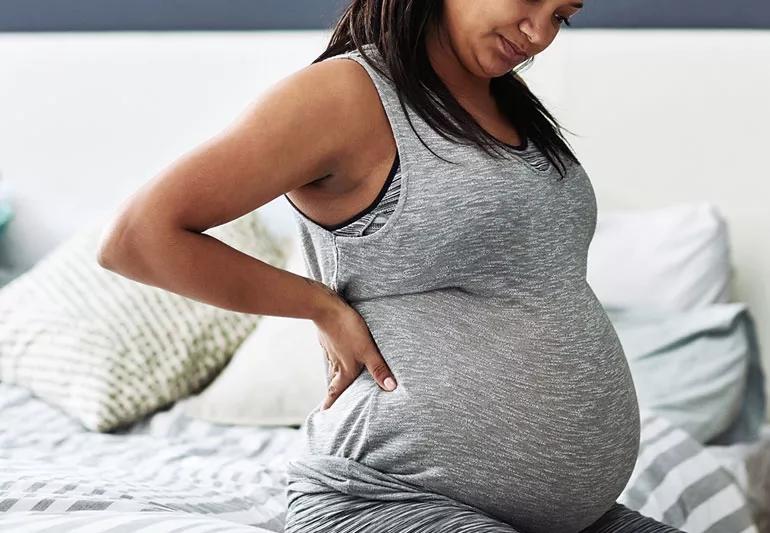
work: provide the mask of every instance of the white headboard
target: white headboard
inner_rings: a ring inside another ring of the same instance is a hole
[[[326,31],[236,32],[0,33],[0,172],[15,190],[18,213],[0,253],[17,266],[29,266],[84,223],[108,217],[122,200],[184,152],[221,130],[259,93],[272,83],[311,62],[322,50],[329,36]],[[564,31],[523,76],[564,126],[580,137],[567,136],[592,179],[601,211],[619,208],[662,206],[679,202],[711,201],[719,207],[729,226],[735,274],[732,299],[747,302],[757,322],[766,368],[770,369],[770,174],[768,156],[770,113],[770,30],[591,30]],[[288,233],[295,231],[290,210],[282,196],[263,207],[277,228]]]

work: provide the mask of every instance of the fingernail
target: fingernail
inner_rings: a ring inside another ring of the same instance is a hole
[[[396,384],[393,378],[389,377],[384,380],[384,385],[386,389],[386,390],[391,391],[395,389],[396,388]]]

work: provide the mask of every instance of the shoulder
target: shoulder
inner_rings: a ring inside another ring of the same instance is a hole
[[[357,61],[348,56],[329,58],[306,67],[302,70],[303,74],[298,76],[307,91],[322,92],[326,93],[326,97],[338,104],[345,104],[357,112],[367,112],[379,98],[376,87],[367,69],[359,61],[364,62],[363,57]]]
[[[319,111],[305,117],[309,121],[321,121],[317,126],[326,128],[330,135],[337,137],[338,141],[346,144],[350,150],[351,157],[371,135],[374,126],[385,122],[386,117],[377,88],[365,67],[349,57],[342,56],[329,58],[305,67],[283,81],[292,84],[297,97],[315,101],[311,108]],[[335,128],[329,128],[330,124],[335,124]]]
[[[356,89],[361,77],[360,66],[353,60],[342,58],[329,58],[329,59],[308,65],[294,72],[276,83],[275,88],[279,88],[285,92],[303,96],[302,100],[306,102],[311,101],[329,105],[348,103],[356,103]]]

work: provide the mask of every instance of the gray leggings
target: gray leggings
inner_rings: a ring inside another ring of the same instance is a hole
[[[319,533],[323,532],[346,533],[530,533],[522,529],[517,529],[465,504],[428,494],[413,495],[409,498],[396,501],[374,500],[338,492],[318,486],[318,491],[313,493],[288,491],[289,504],[284,533]],[[681,530],[668,526],[616,502],[600,519],[578,533],[681,533]]]

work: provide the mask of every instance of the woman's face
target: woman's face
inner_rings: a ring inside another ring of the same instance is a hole
[[[504,74],[529,57],[538,54],[551,44],[564,22],[582,9],[582,0],[444,0],[444,16],[442,32],[449,40],[449,44],[466,69],[482,77],[496,77]],[[505,46],[504,37],[524,54],[519,56]]]

